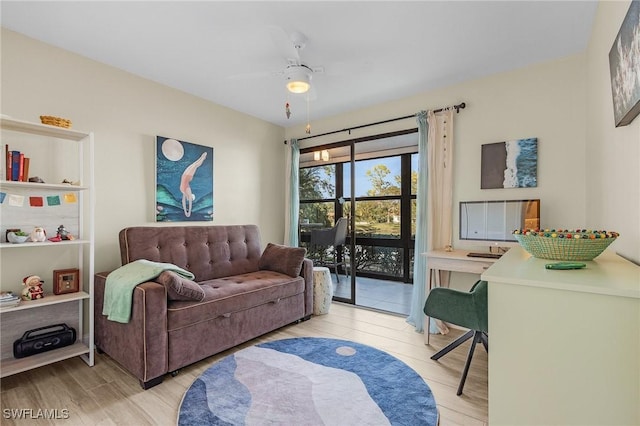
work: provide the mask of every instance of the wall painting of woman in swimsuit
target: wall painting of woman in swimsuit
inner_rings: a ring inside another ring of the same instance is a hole
[[[156,140],[156,222],[198,221],[213,221],[213,148],[182,141],[157,135]]]

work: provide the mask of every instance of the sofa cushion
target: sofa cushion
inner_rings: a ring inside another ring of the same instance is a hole
[[[198,283],[183,277],[172,271],[167,271],[162,272],[155,280],[157,282],[164,285],[167,291],[168,300],[191,300],[202,301],[205,296],[204,290]]]
[[[265,270],[255,272],[216,279],[199,283],[205,293],[205,297],[201,302],[191,301],[169,301],[168,306],[168,316],[167,327],[168,331],[174,330],[218,317],[231,315],[236,312],[243,311],[267,303],[278,303],[281,299],[304,293],[305,282],[302,277],[293,278],[281,273]]]
[[[126,264],[138,259],[145,259],[156,262],[170,263],[192,272],[195,276],[195,281],[200,282],[217,278],[257,271],[262,247],[259,231],[256,225],[232,225],[228,226],[143,226],[126,228],[120,231],[119,237],[122,265]]]
[[[301,267],[306,253],[306,249],[302,247],[291,247],[269,243],[268,244],[261,256],[258,266],[260,270],[268,270],[282,273],[290,276],[291,277],[296,277],[300,275]]]

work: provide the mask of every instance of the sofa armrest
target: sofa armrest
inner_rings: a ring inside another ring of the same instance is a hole
[[[304,278],[305,282],[305,319],[311,316],[313,312],[313,285],[314,287],[313,278],[313,263],[311,259],[305,258],[303,262],[300,275]]]
[[[98,349],[106,353],[141,381],[143,386],[154,379],[161,378],[168,370],[167,300],[166,290],[163,285],[155,282],[147,282],[139,285],[134,289],[133,296],[131,320],[127,323],[121,323],[108,320],[102,313],[107,272],[95,274],[95,297],[94,301],[95,315],[95,342]]]

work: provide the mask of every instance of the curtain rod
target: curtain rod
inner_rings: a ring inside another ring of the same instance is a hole
[[[311,136],[296,139],[299,141],[310,139],[323,136],[344,132],[346,131],[350,133],[353,130],[381,124],[385,124],[387,123],[415,117],[415,114],[405,116],[366,124],[340,130],[333,131]],[[455,105],[434,110],[431,111],[435,113],[450,109],[455,109],[458,114],[460,111],[460,109],[464,109],[466,106],[465,102]],[[288,141],[284,141],[285,145]]]

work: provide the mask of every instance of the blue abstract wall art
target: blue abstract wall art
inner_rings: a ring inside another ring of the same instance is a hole
[[[482,145],[481,162],[481,189],[512,188],[537,187],[537,157],[538,151],[537,138],[528,138]]]

